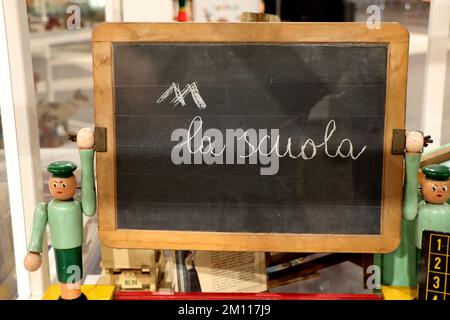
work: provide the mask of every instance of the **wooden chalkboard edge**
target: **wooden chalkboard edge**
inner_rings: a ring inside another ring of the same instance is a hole
[[[382,202],[381,233],[389,238],[391,248],[395,249],[400,244],[402,203],[403,193],[402,185],[403,177],[403,156],[391,154],[393,139],[393,129],[405,128],[406,94],[409,51],[409,33],[402,35],[406,38],[399,41],[391,41],[388,45],[387,77],[386,86],[385,132],[384,135],[384,152]]]
[[[116,248],[145,249],[167,249],[180,250],[185,249],[231,251],[290,252],[309,252],[372,253],[385,253],[392,252],[398,246],[397,239],[374,235],[365,235],[363,242],[360,235],[325,235],[321,234],[313,235],[282,234],[262,233],[258,234],[250,233],[231,233],[176,231],[159,231],[118,229],[114,231],[99,231],[99,236],[103,244],[109,247]]]
[[[279,23],[248,22],[244,23],[183,23],[183,32],[179,32],[179,25],[172,23],[100,23],[94,31],[92,41],[97,42],[109,41],[114,42],[137,42],[141,41],[160,42],[243,42],[247,43],[254,42],[302,42],[321,43],[336,42],[383,43],[396,41],[401,42],[409,38],[409,33],[405,27],[398,23],[382,23],[380,29],[369,29],[366,23],[293,23],[283,22]]]
[[[111,231],[116,229],[116,180],[114,172],[116,172],[115,155],[115,138],[114,109],[112,59],[112,48],[110,42],[95,42],[93,45],[93,70],[94,86],[95,122],[96,127],[104,127],[107,131],[106,148],[107,152],[102,152],[96,153],[97,185],[98,204],[99,222],[99,230]]]

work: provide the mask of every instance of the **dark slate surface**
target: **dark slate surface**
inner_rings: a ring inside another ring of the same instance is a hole
[[[128,229],[246,232],[342,234],[380,234],[381,191],[387,52],[386,46],[348,44],[334,45],[312,44],[305,45],[207,44],[115,44],[114,49],[114,64],[116,124],[118,227]],[[280,153],[285,151],[288,137],[292,137],[292,151],[298,154],[303,143],[310,137],[318,144],[323,143],[325,128],[331,119],[336,122],[336,130],[327,145],[331,153],[335,153],[338,145],[344,137],[351,140],[356,154],[365,145],[368,149],[356,160],[328,157],[321,147],[313,160],[281,158],[277,175],[260,175],[261,164],[172,164],[171,151],[178,141],[171,141],[171,133],[178,128],[186,129],[196,115],[203,119],[203,132],[210,128],[218,128],[224,135],[226,129],[269,129],[280,129]],[[198,108],[189,94],[185,99],[187,106],[175,106],[170,102],[174,94],[158,105],[156,101],[172,83],[178,83],[181,89],[196,81],[200,93],[207,106],[203,111]]]

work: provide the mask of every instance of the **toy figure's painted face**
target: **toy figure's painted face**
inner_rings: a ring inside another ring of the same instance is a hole
[[[55,199],[60,200],[67,200],[72,199],[75,195],[77,186],[77,182],[75,177],[73,174],[71,177],[65,178],[51,177],[49,180],[49,189],[51,194]]]
[[[422,192],[425,200],[430,203],[441,204],[447,202],[450,197],[449,189],[450,185],[449,181],[438,181],[425,179],[422,183]]]

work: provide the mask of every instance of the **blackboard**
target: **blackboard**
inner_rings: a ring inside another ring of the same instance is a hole
[[[221,40],[212,34],[209,42],[207,35],[212,26],[204,24],[205,32],[196,40],[163,41],[177,34],[170,25],[147,25],[148,31],[159,30],[158,36],[136,40],[130,37],[125,41],[115,41],[113,29],[122,25],[113,24],[108,27],[113,38],[107,42],[111,59],[107,72],[111,77],[109,98],[114,108],[106,114],[112,126],[105,126],[112,142],[108,162],[113,205],[114,219],[104,232],[126,232],[133,237],[143,231],[155,245],[191,249],[224,249],[208,243],[209,237],[242,237],[246,239],[278,237],[284,252],[291,244],[296,252],[301,244],[287,241],[294,235],[310,237],[316,244],[301,251],[331,248],[320,244],[323,239],[340,241],[342,245],[335,251],[382,251],[395,246],[397,231],[385,233],[390,210],[386,205],[401,204],[401,192],[387,199],[385,185],[389,181],[397,191],[401,188],[400,174],[386,176],[386,161],[398,163],[402,156],[389,155],[394,119],[399,120],[395,128],[402,128],[403,105],[396,105],[395,118],[388,109],[392,93],[390,88],[393,40],[359,41],[353,39],[334,41],[273,41],[242,41],[233,34],[245,25],[215,25],[224,35]],[[225,248],[231,250],[277,250],[269,245],[246,245],[245,241]],[[344,238],[361,240],[360,249],[354,244],[346,247]],[[189,243],[183,235],[198,237],[195,243]],[[169,236],[178,235],[181,240],[167,241]],[[96,125],[100,126],[97,109],[101,107],[96,103]],[[283,24],[272,24],[275,33]],[[100,168],[101,156],[98,152],[97,172]],[[140,242],[133,242],[130,246],[145,246]]]

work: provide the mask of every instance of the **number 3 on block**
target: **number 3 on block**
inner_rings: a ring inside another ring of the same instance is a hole
[[[440,286],[440,278],[438,276],[434,276],[433,279],[434,283],[433,284],[433,288],[438,289]]]

